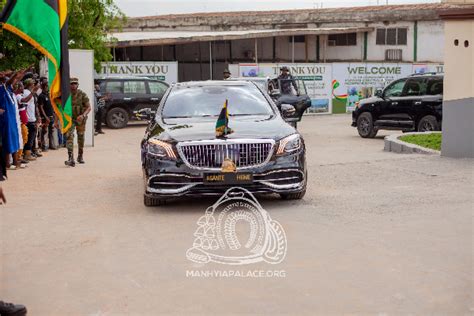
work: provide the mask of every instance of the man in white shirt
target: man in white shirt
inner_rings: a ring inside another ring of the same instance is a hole
[[[26,160],[36,160],[36,157],[40,157],[41,155],[37,153],[32,153],[33,149],[35,140],[37,133],[37,124],[41,124],[41,120],[37,120],[37,111],[34,96],[39,89],[39,85],[34,83],[33,79],[27,79],[25,82],[25,88],[23,92],[23,98],[21,99],[21,103],[25,103],[27,105],[26,112],[27,110],[28,121],[27,125],[28,131],[28,138],[27,142],[24,147],[24,154]]]

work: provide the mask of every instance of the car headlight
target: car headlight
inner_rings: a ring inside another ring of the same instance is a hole
[[[151,138],[153,139],[148,140],[148,147],[147,145],[148,153],[150,154],[158,157],[176,159],[176,155],[173,149],[172,145],[166,142],[155,139]]]
[[[282,155],[295,152],[299,150],[301,148],[302,144],[301,136],[298,134],[295,134],[288,136],[279,141],[279,144],[276,155]]]

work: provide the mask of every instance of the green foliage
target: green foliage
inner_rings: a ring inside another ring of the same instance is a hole
[[[114,3],[114,0],[68,0],[69,22],[69,47],[80,49],[93,49],[95,58],[94,65],[97,71],[100,69],[100,63],[103,61],[108,61],[113,58],[107,45],[107,33],[114,29],[120,29],[121,25],[125,22],[125,16]],[[1,52],[4,56],[0,61],[0,70],[24,68],[29,65],[38,63],[42,56],[38,51],[17,36],[7,31],[0,32],[0,44]],[[6,5],[6,0],[0,0],[0,10]]]
[[[424,147],[440,151],[441,150],[442,138],[442,134],[440,133],[432,133],[434,134],[429,134],[409,135],[400,137],[399,139],[405,142],[406,142],[418,145]]]
[[[1,52],[3,56],[0,60],[0,70],[15,69],[20,69],[25,68],[32,64],[37,64],[42,56],[42,54],[31,46],[31,45],[14,34],[7,31],[3,31],[0,36],[0,42]]]

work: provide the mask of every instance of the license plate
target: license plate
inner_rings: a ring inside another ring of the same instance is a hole
[[[205,173],[204,176],[204,185],[230,185],[247,184],[251,184],[253,181],[253,173]]]

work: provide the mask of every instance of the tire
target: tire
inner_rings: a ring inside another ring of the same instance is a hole
[[[166,204],[166,200],[164,200],[156,198],[151,197],[144,195],[144,205],[148,207],[157,206],[161,206]]]
[[[106,118],[106,123],[108,127],[114,129],[118,129],[123,128],[127,126],[129,119],[129,115],[128,113],[125,109],[118,107],[110,109],[107,113]]]
[[[372,114],[368,112],[365,112],[360,114],[357,120],[357,128],[359,135],[363,138],[374,138],[376,135],[378,131],[374,128]]]
[[[431,115],[426,115],[428,116],[425,116],[419,121],[417,129],[418,132],[434,131],[438,131],[440,130],[440,126],[436,118],[437,117],[435,117]]]
[[[281,199],[286,200],[297,200],[301,199],[305,196],[306,190],[306,189],[302,191],[297,193],[293,193],[285,194],[281,193],[280,195]]]

